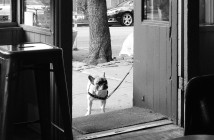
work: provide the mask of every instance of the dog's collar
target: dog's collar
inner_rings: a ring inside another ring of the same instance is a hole
[[[108,90],[107,93],[105,97],[100,97],[96,95],[92,94],[89,92],[88,93],[91,97],[101,100],[106,100],[108,96]]]
[[[101,100],[106,100],[108,96],[108,91],[107,89],[107,93],[105,97],[101,97],[94,94],[91,94],[89,91],[91,84],[89,86],[88,93],[91,97]]]

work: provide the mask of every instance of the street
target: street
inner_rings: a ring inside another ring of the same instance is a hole
[[[127,36],[132,32],[133,32],[133,26],[128,27],[118,26],[113,26],[108,28],[110,28],[111,41],[112,53],[113,58],[118,56],[121,49],[123,43]],[[81,26],[83,27],[78,27],[74,30],[77,30],[77,36],[76,41],[77,49],[78,49],[77,51],[73,51],[73,58],[77,61],[82,61],[83,58],[81,57],[86,57],[88,53],[89,47],[89,27],[85,26]],[[80,52],[81,50],[81,54]]]

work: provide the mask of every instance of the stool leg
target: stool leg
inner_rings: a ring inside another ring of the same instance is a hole
[[[71,118],[70,108],[69,104],[66,80],[64,68],[64,64],[63,60],[62,55],[59,55],[53,63],[54,73],[57,89],[57,96],[59,100],[61,113],[62,115],[63,123],[64,127],[64,131],[66,139],[67,140],[71,140],[72,138]]]
[[[47,64],[36,65],[35,76],[36,82],[37,96],[39,112],[40,120],[41,132],[42,140],[51,140],[51,121],[50,96],[50,73],[49,68],[50,70],[50,66],[51,65]]]
[[[0,106],[1,113],[0,120],[0,139],[3,140],[9,140],[13,139],[13,117],[14,117],[13,113],[13,109],[14,95],[17,88],[17,85],[16,80],[13,79],[16,78],[14,72],[16,68],[15,62],[12,67],[12,60],[10,59],[11,60],[6,60],[2,62],[1,69],[1,93],[0,97],[1,101]]]

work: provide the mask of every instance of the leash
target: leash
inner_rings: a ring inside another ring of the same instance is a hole
[[[116,91],[125,79],[128,75],[133,67],[133,64],[127,73],[118,85],[108,96],[107,99]]]

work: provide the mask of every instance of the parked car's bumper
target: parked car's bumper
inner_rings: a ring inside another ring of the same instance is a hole
[[[115,23],[119,21],[115,18],[113,17],[109,17],[111,18],[108,18],[108,23]]]
[[[108,23],[111,24],[118,24],[116,23],[120,24],[120,18],[116,15],[109,15],[108,18]]]

